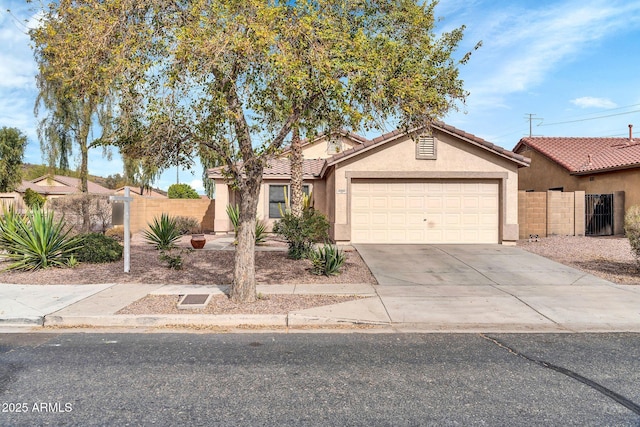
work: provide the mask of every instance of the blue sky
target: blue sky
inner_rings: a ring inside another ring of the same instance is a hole
[[[636,133],[640,136],[640,7],[640,1],[596,0],[536,0],[442,0],[436,10],[441,20],[439,29],[446,30],[465,24],[467,28],[460,52],[470,50],[481,39],[484,44],[461,69],[461,76],[470,95],[458,112],[451,112],[443,121],[511,150],[521,138],[529,134],[528,114],[534,114],[532,133],[538,136],[628,136],[628,124],[636,124]],[[24,160],[31,163],[42,163],[42,157],[36,134],[36,120],[33,114],[33,106],[37,95],[34,82],[35,69],[24,22],[33,18],[25,1],[1,0],[0,5],[0,126],[17,127],[27,134],[30,142]],[[111,160],[103,159],[101,149],[90,154],[89,173],[103,176],[122,172],[122,164],[116,152]],[[192,172],[180,171],[180,180],[201,189],[200,169]],[[156,185],[165,189],[176,181],[176,169],[165,171]]]

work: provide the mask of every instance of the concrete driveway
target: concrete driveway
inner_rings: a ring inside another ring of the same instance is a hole
[[[640,287],[617,285],[581,271],[555,262],[515,247],[496,245],[355,245],[358,251],[378,281],[377,291],[392,323],[411,325],[424,329],[426,325],[435,330],[534,330],[583,331],[640,331]]]

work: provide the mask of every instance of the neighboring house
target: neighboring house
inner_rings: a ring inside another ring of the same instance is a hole
[[[14,192],[6,193],[0,193],[0,200],[5,204],[13,204],[19,209],[23,209],[24,205],[22,197],[28,188],[43,196],[48,200],[73,194],[80,193],[80,180],[77,178],[55,175],[53,176],[43,176],[30,181],[23,180]],[[110,195],[115,192],[90,181],[88,183],[88,190],[89,194],[97,194]]]
[[[24,181],[18,191],[24,192],[27,186],[49,199],[72,194],[80,193],[81,183],[79,178],[68,177],[66,176],[54,175],[52,176],[43,176],[35,179],[29,182]],[[102,186],[89,180],[87,184],[89,194],[96,194],[111,195],[115,191]]]
[[[405,132],[393,131],[372,140],[350,133],[320,137],[303,144],[304,165],[303,172],[305,190],[312,193],[315,208],[326,214],[330,223],[330,238],[339,243],[509,243],[518,240],[518,169],[529,165],[529,159],[440,122],[432,125],[432,134],[421,134],[416,142]],[[267,219],[270,225],[281,215],[278,206],[284,204],[284,192],[289,190],[290,166],[286,154],[270,161],[265,169],[258,207],[258,218]],[[216,183],[215,232],[231,232],[232,228],[225,211],[227,205],[235,202],[235,193],[224,182],[222,167],[209,170],[209,177]]]
[[[629,138],[556,137],[529,137],[521,139],[515,147],[514,152],[531,158],[531,167],[520,172],[518,189],[526,191],[547,191],[552,190],[570,192],[583,190],[587,194],[611,194],[624,191],[624,206],[617,206],[616,210],[640,204],[640,140],[634,140],[630,125]]]
[[[155,189],[145,189],[141,192],[140,186],[130,186],[130,195],[133,197],[139,197],[162,198],[168,198],[167,193],[161,190]],[[124,195],[124,187],[121,187],[115,190],[115,194]]]

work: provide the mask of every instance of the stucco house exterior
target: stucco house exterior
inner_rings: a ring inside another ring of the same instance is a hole
[[[15,191],[8,193],[0,193],[0,201],[6,205],[12,204],[19,209],[24,209],[23,196],[28,188],[43,196],[48,200],[75,194],[80,193],[80,180],[76,178],[57,175],[51,176],[43,176],[30,181],[23,180]],[[89,180],[88,185],[88,194],[110,195],[115,192]]]
[[[569,192],[583,191],[587,194],[611,194],[624,192],[624,197],[615,198],[624,205],[615,207],[623,210],[631,206],[640,204],[640,140],[634,139],[630,127],[629,138],[555,137],[532,137],[522,138],[513,151],[531,159],[531,167],[520,172],[519,181],[519,189],[526,191],[547,191],[552,190]]]
[[[331,226],[330,238],[337,243],[511,243],[518,239],[518,169],[529,166],[529,159],[441,122],[434,122],[429,133],[416,132],[416,140],[406,133],[397,130],[369,140],[353,133],[344,132],[307,141],[303,146],[304,165],[303,174],[305,190],[313,193],[314,207],[327,215]],[[277,205],[282,204],[290,179],[289,161],[285,154],[270,161],[264,172],[257,215],[271,224],[281,216]],[[235,202],[235,194],[225,183],[222,172],[223,167],[208,170],[208,176],[216,183],[215,233],[231,232],[232,228],[225,211],[227,205]]]

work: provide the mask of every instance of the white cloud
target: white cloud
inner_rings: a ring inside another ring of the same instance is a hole
[[[617,107],[617,104],[610,100],[605,98],[587,97],[582,97],[569,101],[573,104],[581,108],[596,108],[609,109]]]
[[[588,50],[589,45],[613,34],[631,28],[640,21],[640,3],[597,0],[589,1],[579,1],[572,0],[558,2],[554,5],[544,3],[535,9],[512,6],[491,10],[482,17],[478,17],[478,22],[471,24],[465,38],[472,41],[483,39],[483,46],[474,54],[469,65],[463,67],[463,73],[467,72],[464,67],[469,67],[470,77],[466,77],[468,88],[476,101],[488,95],[504,95],[528,90],[543,81],[551,71],[559,65]]]
[[[193,188],[200,194],[204,193],[205,189],[204,188],[203,183],[201,179],[195,179],[190,182],[190,186]]]

